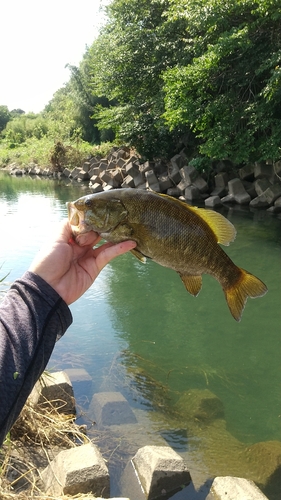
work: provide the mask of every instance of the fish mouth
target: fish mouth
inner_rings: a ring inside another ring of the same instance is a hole
[[[66,203],[66,204],[68,212],[68,219],[71,226],[72,231],[74,235],[79,235],[77,234],[85,233],[91,231],[91,229],[85,220],[85,215],[84,211],[79,211],[73,202],[70,202]]]

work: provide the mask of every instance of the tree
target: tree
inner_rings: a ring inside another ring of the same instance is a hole
[[[5,128],[7,124],[11,118],[11,114],[7,106],[1,105],[0,108],[0,132],[5,129]]]
[[[93,93],[100,97],[105,96],[109,101],[111,107],[97,106],[95,115],[98,120],[99,129],[112,127],[117,137],[130,143],[146,156],[151,157],[165,154],[174,147],[178,139],[179,131],[175,129],[170,132],[162,116],[164,109],[164,100],[162,74],[167,68],[174,65],[183,48],[181,20],[166,22],[166,10],[170,4],[168,0],[114,0],[107,8],[108,21],[101,33],[90,49],[90,67],[92,75],[92,83]]]
[[[168,16],[185,18],[186,30],[189,35],[189,43],[192,47],[193,59],[187,64],[181,63],[165,72],[165,117],[171,130],[181,125],[192,128],[200,142],[200,152],[212,158],[229,158],[238,164],[249,160],[278,159],[281,154],[281,13],[281,0],[227,0],[223,2],[219,0],[172,0],[172,7]]]

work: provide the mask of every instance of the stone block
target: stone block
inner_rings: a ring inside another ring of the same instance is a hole
[[[90,188],[93,193],[95,193],[103,191],[103,189],[101,184],[96,182],[97,183],[91,184],[90,183]]]
[[[178,170],[182,168],[185,164],[186,162],[186,160],[182,155],[178,154],[177,154],[173,157],[172,157],[170,161],[172,165],[173,166],[177,167]]]
[[[103,171],[107,170],[108,166],[108,163],[104,161],[101,160],[98,167],[98,172],[100,175]]]
[[[108,191],[114,189],[114,188],[111,182],[107,183],[109,184],[103,183],[102,187],[103,189],[103,191]]]
[[[129,175],[133,177],[133,178],[138,176],[140,172],[139,169],[139,164],[135,162],[130,161],[129,163],[126,163],[125,170],[126,171],[126,175]]]
[[[90,179],[90,177],[88,171],[80,170],[79,174],[78,175],[78,179],[85,181]]]
[[[98,175],[92,175],[90,179],[90,184],[92,185],[96,183],[102,184],[102,181]]]
[[[254,171],[254,175],[255,179],[260,179],[265,177],[269,178],[272,178],[274,174],[274,172],[273,165],[269,165],[263,162],[259,162],[255,163]]]
[[[122,168],[122,166],[123,168],[126,162],[125,159],[121,158],[118,158],[117,162],[116,163],[116,167]]]
[[[161,191],[166,191],[173,186],[173,184],[170,178],[167,173],[165,174],[161,174],[158,178],[159,184]]]
[[[138,450],[132,461],[134,467],[139,480],[145,493],[145,497],[149,500],[157,499],[165,496],[166,498],[171,495],[182,489],[183,486],[187,486],[191,480],[190,474],[184,461],[180,455],[176,453],[173,449],[167,446],[144,446]]]
[[[35,385],[29,397],[30,402],[34,405],[43,404],[47,406],[50,404],[60,413],[74,415],[76,413],[73,389],[71,382],[67,374],[63,370],[58,372],[50,373],[43,373],[43,374]]]
[[[220,198],[225,196],[227,193],[226,188],[224,187],[216,187],[210,192],[211,196],[219,196]]]
[[[71,171],[69,168],[64,168],[63,172],[62,172],[64,177],[70,177]],[[47,169],[44,169],[43,174],[44,175],[48,175]]]
[[[87,161],[83,163],[83,171],[88,172],[89,172],[90,168],[91,168],[91,164],[90,161]]]
[[[271,186],[271,184],[267,178],[261,178],[263,179],[258,179],[254,182],[255,192],[256,190],[256,195],[258,196],[264,193],[264,192],[267,188]]]
[[[236,203],[241,204],[247,204],[251,201],[251,197],[250,196],[246,191],[242,182],[239,178],[235,178],[231,180],[228,183],[229,194],[233,196]]]
[[[167,190],[167,194],[170,196],[179,198],[178,197],[182,194],[181,193],[180,189],[176,186],[174,186],[170,188]]]
[[[150,170],[145,172],[145,177],[147,182],[149,186],[158,183],[158,180],[153,170]]]
[[[211,423],[215,420],[224,418],[224,410],[223,405],[221,401],[217,396],[207,389],[202,390],[196,389],[192,389],[183,394],[183,396],[178,400],[177,406],[180,411],[185,417],[190,418],[200,423],[203,422],[207,424]]]
[[[270,205],[264,194],[262,194],[254,198],[250,201],[250,207],[257,208],[266,208]]]
[[[136,418],[129,405],[129,404],[122,394],[118,392],[101,392],[95,394],[92,399],[90,406],[90,412],[93,416],[96,422],[99,427],[103,426],[118,425],[136,423]]]
[[[209,196],[205,201],[205,206],[210,208],[214,208],[222,206],[222,204],[221,200],[219,196]]]
[[[228,183],[229,178],[227,173],[225,172],[221,172],[217,174],[216,174],[214,178],[215,182],[215,186],[218,188],[226,188]]]
[[[198,178],[199,174],[197,170],[192,166],[188,165],[186,165],[180,169],[180,174],[182,179],[188,181],[189,181],[190,184]]]
[[[207,193],[209,188],[207,182],[200,176],[199,176],[194,180],[193,180],[192,184],[196,187],[198,188],[201,193]]]
[[[89,492],[96,496],[102,496],[107,499],[110,494],[110,481],[108,469],[97,447],[90,443],[60,452],[50,464],[41,474],[42,480],[45,486],[45,492],[49,495],[56,496],[85,494]]]
[[[268,500],[267,498],[255,484],[254,482],[246,479],[237,477],[226,476],[224,477],[216,477],[213,482],[211,488],[211,492],[214,496],[216,500]]]
[[[160,193],[161,193],[161,189],[159,183],[160,182],[157,182],[153,184],[150,185],[148,182],[146,182],[145,189]]]
[[[272,185],[265,190],[263,194],[270,205],[274,203],[281,195],[281,184],[276,184]]]
[[[176,185],[181,182],[182,179],[180,174],[179,169],[177,165],[170,165],[168,169],[168,175],[172,181],[174,185]]]
[[[122,188],[133,187],[131,188],[135,187],[134,180],[132,176],[131,175],[127,175],[124,179],[121,185]]]
[[[76,181],[78,178],[78,176],[81,170],[81,168],[76,167],[72,170],[71,174],[71,178],[75,179]]]
[[[139,173],[138,176],[134,177],[134,183],[136,188],[140,188],[138,187],[142,185],[145,184],[145,178],[143,174],[141,173]]]
[[[239,169],[239,176],[241,180],[254,180],[254,172],[255,168],[254,164],[249,164]]]
[[[107,170],[105,170],[101,172],[99,176],[103,184],[104,183],[108,183],[112,178],[110,172]]]
[[[122,172],[120,168],[115,169],[112,173],[112,178],[119,184],[117,185],[121,185],[124,179]]]
[[[190,181],[186,179],[182,179],[177,185],[177,187],[182,194],[186,188],[191,185]]]
[[[184,198],[189,201],[196,201],[201,199],[201,194],[198,188],[192,185],[189,186],[184,189]]]
[[[144,173],[150,170],[153,170],[153,163],[148,161],[145,162],[139,166],[139,170],[142,174],[146,174]]]
[[[70,380],[75,394],[79,395],[79,397],[85,397],[90,398],[92,391],[92,378],[87,371],[83,368],[71,368],[63,370],[68,376]]]

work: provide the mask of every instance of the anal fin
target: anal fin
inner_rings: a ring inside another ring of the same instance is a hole
[[[194,296],[198,295],[201,289],[202,285],[202,276],[198,275],[184,275],[180,273],[179,272],[180,277],[186,288],[188,292]]]

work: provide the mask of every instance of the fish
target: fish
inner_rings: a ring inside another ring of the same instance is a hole
[[[178,273],[187,291],[194,296],[198,295],[202,286],[202,275],[207,274],[215,278],[221,285],[231,314],[236,321],[240,321],[248,297],[254,298],[263,296],[267,291],[266,285],[258,278],[235,264],[220,245],[228,246],[236,238],[236,230],[231,222],[218,212],[208,209],[192,206],[183,201],[165,194],[161,194],[151,191],[132,188],[121,188],[84,196],[72,202],[67,203],[69,221],[75,238],[81,234],[93,230],[108,242],[117,243],[127,240],[133,240],[138,244],[130,252],[143,263],[148,258],[161,265],[172,269]]]

